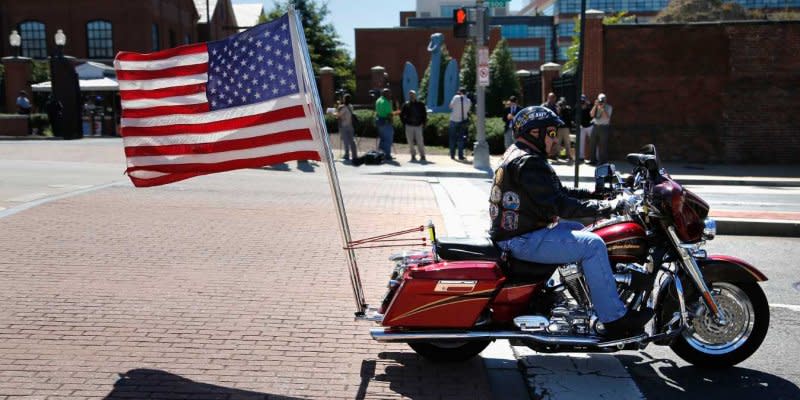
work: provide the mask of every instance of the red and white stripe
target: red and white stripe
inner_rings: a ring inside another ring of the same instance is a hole
[[[318,147],[312,136],[313,119],[305,115],[310,108],[305,94],[291,95],[254,104],[211,111],[206,93],[208,53],[206,44],[196,44],[145,54],[120,52],[114,62],[119,81],[122,106],[121,133],[123,137],[128,167],[126,172],[136,187],[161,185],[201,175],[243,168],[254,168],[298,159],[319,160]]]

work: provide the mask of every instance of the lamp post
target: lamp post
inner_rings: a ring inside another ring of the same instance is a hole
[[[58,29],[55,35],[54,36],[54,41],[56,45],[57,50],[57,54],[59,57],[63,57],[63,50],[66,43],[67,38],[62,29]]]
[[[9,42],[11,46],[14,50],[14,58],[19,57],[19,53],[21,44],[21,37],[16,30],[12,30],[11,34],[9,36]]]

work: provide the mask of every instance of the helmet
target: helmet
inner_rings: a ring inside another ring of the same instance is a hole
[[[539,129],[543,130],[549,127],[555,128],[564,124],[562,120],[551,110],[545,107],[537,106],[529,106],[519,111],[514,118],[512,124],[516,137],[522,137],[537,146],[541,151],[545,151],[545,134],[540,134],[538,138],[534,137],[530,133],[532,129]]]

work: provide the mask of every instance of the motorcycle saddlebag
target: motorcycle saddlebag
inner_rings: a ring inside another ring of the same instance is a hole
[[[467,328],[473,326],[497,290],[505,279],[498,265],[491,261],[457,261],[439,263],[418,267],[413,267],[408,270],[383,319],[383,325],[389,327],[444,328]]]

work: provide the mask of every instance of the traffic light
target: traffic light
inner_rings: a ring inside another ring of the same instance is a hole
[[[467,15],[467,10],[464,8],[458,8],[453,11],[453,33],[456,38],[464,38],[468,37],[469,25]]]

